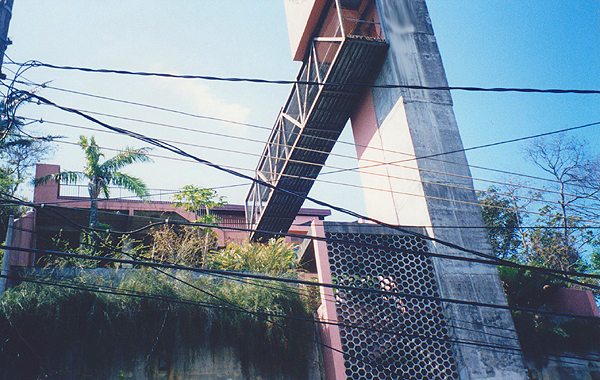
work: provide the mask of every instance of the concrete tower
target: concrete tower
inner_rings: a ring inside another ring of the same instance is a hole
[[[343,88],[338,93],[355,91],[346,111],[351,120],[364,190],[368,216],[394,225],[421,226],[417,230],[433,238],[475,251],[491,255],[491,247],[485,232],[470,173],[454,114],[450,92],[401,88]],[[400,299],[360,300],[338,293],[327,317],[350,321],[360,320],[376,327],[388,315],[399,323],[384,328],[404,328],[405,336],[388,338],[375,334],[352,337],[350,332],[339,331],[329,342],[333,344],[338,338],[344,351],[356,353],[326,360],[344,360],[345,368],[331,370],[328,376],[354,378],[395,377],[375,367],[405,366],[401,376],[406,378],[475,379],[526,379],[526,373],[510,313],[506,310],[447,302],[429,304]],[[356,83],[356,79],[347,79],[362,63],[359,58],[342,56],[346,41],[386,43],[387,50],[378,48],[383,58],[371,63],[372,74],[360,77],[364,84],[373,79],[375,84],[445,87],[447,82],[425,0],[285,0],[293,59],[321,64],[319,43],[341,44],[340,52],[328,61],[337,71],[314,79],[324,82],[333,77],[332,83]],[[362,267],[375,268],[361,277],[378,283],[383,288],[437,295],[442,298],[471,301],[488,304],[506,305],[506,299],[495,267],[450,259],[421,259],[373,250],[362,252],[352,251],[330,244],[314,250],[324,279],[356,278]],[[440,243],[425,242],[377,227],[358,225],[343,228],[325,224],[325,235],[365,241],[376,239],[401,248],[420,247],[440,254],[467,257],[472,255]],[[328,103],[323,102],[321,106],[309,107],[305,116],[297,118],[298,134],[331,126],[323,121],[307,127],[303,120],[309,120],[315,109],[323,111]],[[269,210],[269,201],[279,198],[256,185],[253,207],[257,210]],[[279,186],[285,176],[267,171],[265,159],[261,175]],[[279,166],[273,153],[271,167],[286,173],[290,165],[282,152]],[[373,302],[390,304],[378,322],[373,320],[377,306]],[[441,345],[423,337],[428,334],[447,337]],[[331,91],[331,87],[323,86],[315,92],[317,100]],[[282,141],[293,150],[299,143],[285,140],[285,130],[282,126]],[[319,171],[316,163],[307,177],[315,178]],[[421,336],[413,339],[407,331],[420,331]],[[272,220],[282,220],[282,214],[272,213]],[[257,215],[253,220],[268,220],[268,215]],[[341,30],[333,32],[336,19]],[[283,211],[285,202],[282,198],[278,203]],[[296,97],[293,90],[288,105]],[[418,319],[429,312],[430,318]],[[422,282],[416,287],[409,282]]]

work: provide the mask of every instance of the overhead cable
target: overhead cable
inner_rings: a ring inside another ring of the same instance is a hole
[[[311,81],[285,80],[275,80],[256,78],[230,77],[224,77],[204,75],[185,75],[168,73],[122,70],[114,69],[92,68],[77,66],[57,65],[34,60],[21,63],[12,62],[22,67],[44,67],[53,69],[77,71],[92,73],[102,73],[139,76],[184,79],[195,79],[211,81],[240,82],[268,84],[287,85],[298,84],[324,86],[350,86],[374,88],[399,88],[423,90],[443,90],[454,91],[452,90],[483,92],[510,92],[533,93],[572,94],[600,94],[600,90],[572,89],[548,89],[528,88],[506,87],[495,87],[489,88],[469,86],[429,86],[402,84],[377,84],[355,83],[323,83]]]

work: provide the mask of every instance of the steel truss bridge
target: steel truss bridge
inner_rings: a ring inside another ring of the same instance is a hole
[[[372,83],[386,55],[388,46],[383,37],[374,1],[334,0],[329,5],[318,24],[315,35],[309,45],[301,68],[285,105],[280,112],[257,166],[255,178],[271,185],[275,188],[254,182],[246,198],[246,217],[250,228],[258,231],[251,233],[251,240],[262,241],[278,234],[287,232],[296,216],[333,147],[367,85]]]

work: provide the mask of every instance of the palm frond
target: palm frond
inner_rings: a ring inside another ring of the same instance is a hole
[[[124,188],[132,192],[137,196],[143,199],[148,198],[149,194],[146,184],[140,179],[120,172],[113,172],[110,179],[110,183]]]
[[[110,197],[110,192],[109,188],[107,184],[107,182],[103,182],[103,184],[101,186],[101,191],[107,199]]]
[[[99,147],[96,143],[94,136],[91,136],[89,139],[85,136],[81,135],[80,140],[78,144],[84,151],[86,165],[84,169],[84,173],[91,178],[98,175],[100,172],[100,166],[99,162],[104,156]]]
[[[102,170],[107,173],[116,172],[128,165],[135,163],[146,162],[151,162],[152,160],[148,157],[147,152],[150,150],[147,148],[135,149],[127,147],[123,150],[113,157],[104,162],[101,166]]]
[[[52,181],[55,182],[63,182],[69,184],[74,184],[79,180],[88,178],[86,174],[82,172],[72,171],[61,171],[63,172],[51,174],[46,176],[34,179],[34,185],[37,186],[45,184]]]

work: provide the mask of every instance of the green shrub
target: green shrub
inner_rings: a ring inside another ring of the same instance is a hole
[[[246,242],[241,243],[233,242],[228,243],[224,249],[217,251],[213,251],[207,258],[206,266],[210,268],[224,270],[263,273],[271,275],[278,275],[294,272],[298,264],[295,251],[291,245],[286,243],[284,239],[270,239],[267,244],[261,244]]]
[[[600,340],[600,322],[587,320],[521,311],[513,311],[512,315],[522,348],[526,354],[569,351],[584,352],[590,349],[598,349]],[[547,303],[550,295],[554,289],[567,286],[570,284],[555,277],[513,267],[499,267],[500,276],[503,282],[509,305],[519,307],[537,309],[543,311],[549,310]]]
[[[307,298],[301,296],[296,287],[282,283],[270,283],[264,288],[262,284],[210,279],[177,272],[172,274],[186,283],[170,278],[151,269],[133,269],[116,284],[96,275],[90,270],[68,280],[69,285],[91,287],[109,292],[117,291],[142,296],[111,294],[26,282],[6,292],[0,299],[0,340],[2,344],[0,355],[0,366],[15,379],[63,378],[64,370],[81,378],[100,379],[108,376],[111,365],[130,366],[137,360],[145,360],[149,368],[153,368],[161,357],[167,357],[172,362],[181,357],[189,364],[198,350],[227,346],[235,348],[245,369],[251,364],[264,371],[286,373],[300,378],[305,377],[310,343],[305,336],[313,337],[314,323],[279,317],[260,317],[255,314],[236,311],[240,308],[253,311],[290,315],[302,318],[311,318],[312,314]],[[44,281],[52,281],[50,271]],[[147,295],[157,296],[163,299],[150,299]]]

